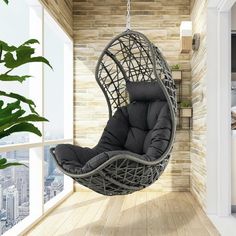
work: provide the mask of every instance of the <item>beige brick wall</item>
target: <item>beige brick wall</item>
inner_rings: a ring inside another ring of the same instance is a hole
[[[205,79],[207,66],[206,65],[206,40],[207,6],[207,0],[195,0],[192,6],[191,18],[193,23],[193,33],[201,33],[201,42],[200,47],[198,51],[193,53],[191,61],[192,71],[192,92],[193,114],[193,128],[191,138],[191,149],[190,153],[191,159],[191,191],[200,203],[204,209],[205,208],[206,190],[206,87],[206,83]]]
[[[126,0],[105,0],[101,1],[95,0],[74,0],[73,10],[74,20],[74,37],[75,43],[74,47],[75,59],[75,89],[74,93],[75,103],[75,115],[74,119],[75,131],[75,143],[80,145],[92,147],[96,144],[108,119],[108,112],[105,99],[101,91],[95,81],[94,73],[96,64],[98,57],[105,46],[115,35],[123,31],[125,27]],[[170,64],[174,64],[179,63],[183,70],[183,83],[184,97],[187,98],[191,97],[191,76],[190,55],[180,55],[179,36],[179,28],[181,20],[190,20],[190,4],[189,0],[174,0],[170,1],[162,0],[137,0],[132,2],[132,25],[134,30],[138,30],[147,35],[149,39],[159,46]],[[158,182],[157,182],[150,188],[156,190],[182,191],[190,189],[190,136],[188,131],[178,131],[172,159],[166,171]]]

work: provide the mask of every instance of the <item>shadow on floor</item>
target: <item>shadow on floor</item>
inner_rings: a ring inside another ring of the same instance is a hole
[[[177,235],[180,230],[186,233],[185,235],[192,235],[188,228],[184,227],[187,225],[193,220],[193,224],[197,230],[196,235],[209,235],[206,229],[200,227],[198,223],[194,222],[194,219],[197,215],[186,193],[166,193],[159,196],[155,193],[142,192],[143,193],[137,193],[126,196],[120,196],[110,197],[105,206],[95,210],[94,212],[94,216],[88,224],[85,220],[83,223],[78,222],[78,226],[75,225],[74,229],[64,234],[58,234],[61,236],[98,235],[103,236],[120,235],[125,236],[136,235],[134,236],[143,235],[141,236],[150,235],[156,236],[159,235]],[[97,198],[92,200],[93,202],[99,200],[105,199],[106,197]],[[88,212],[88,215],[81,216],[83,217],[91,217]],[[83,218],[79,220],[83,222]]]

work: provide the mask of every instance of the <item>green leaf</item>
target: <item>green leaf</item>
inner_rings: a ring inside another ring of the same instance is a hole
[[[19,118],[24,114],[25,114],[25,111],[23,110],[19,110],[13,114],[8,114],[8,116],[0,117],[0,131],[2,131],[8,127],[12,126],[12,124],[17,123],[21,123],[19,122],[18,122]]]
[[[7,4],[10,2],[7,0],[2,0]]]
[[[28,104],[30,109],[32,113],[37,114],[38,114],[35,110],[34,108],[36,107],[35,103],[31,100],[26,98],[25,97],[18,94],[13,93],[9,93],[9,94],[3,91],[0,91],[0,96],[4,96],[16,99],[24,103]]]
[[[1,158],[0,161],[0,165],[2,165],[6,163],[7,163],[7,159],[5,158]]]
[[[39,129],[32,124],[30,123],[24,122],[26,123],[23,123],[17,124],[6,130],[1,132],[0,130],[0,139],[4,137],[8,136],[13,133],[18,132],[30,132],[35,134],[41,137],[42,135]]]
[[[2,109],[2,108],[4,104],[4,103],[1,99],[0,102],[0,109]]]
[[[18,48],[14,46],[10,46],[5,42],[0,40],[0,49],[7,52],[12,52],[16,50]]]
[[[28,122],[41,122],[48,121],[46,118],[42,117],[37,114],[31,114],[24,116],[23,116],[26,112],[22,109],[20,105],[20,101],[17,101],[13,103],[8,103],[6,107],[0,109],[0,138],[7,136],[15,132],[17,132],[26,131],[34,133],[37,135],[41,136],[41,135],[40,131],[32,124]]]
[[[16,109],[21,109],[20,105],[20,101],[15,101],[17,102],[10,103],[9,102],[5,108],[2,108],[1,106],[0,113],[0,117],[9,116],[7,115],[12,114],[12,112]]]
[[[12,93],[7,93],[3,91],[0,91],[0,96],[4,96],[12,98],[14,98],[20,101],[28,104],[31,105],[35,106],[35,104],[32,100],[25,98],[25,97],[18,94]]]
[[[28,75],[23,76],[11,75],[4,74],[0,74],[0,81],[18,81],[22,83],[24,81],[28,78],[32,77]]]
[[[48,121],[46,118],[39,116],[35,114],[31,114],[29,115],[28,115],[24,117],[19,118],[18,121],[22,122],[22,121],[26,122],[25,121],[29,122],[27,121],[34,122],[43,122]]]
[[[42,122],[49,121],[46,118],[33,114],[28,115],[24,117],[20,117],[26,112],[24,110],[20,110],[16,112],[15,113],[10,115],[11,116],[5,117],[0,119],[0,132],[2,132],[7,129],[13,126],[14,125],[22,123],[31,122]]]
[[[40,56],[38,57],[31,58],[29,62],[41,62],[48,65],[52,70],[54,68],[52,67],[47,59],[43,57]]]
[[[6,158],[2,158],[0,155],[0,169],[4,169],[11,166],[24,166],[28,168],[28,166],[22,163],[14,162],[8,162]]]
[[[13,54],[13,53],[8,51],[4,56],[5,67],[10,68],[8,69],[13,69],[23,65],[26,64],[34,62],[41,62],[46,64],[50,67],[52,68],[52,67],[47,59],[43,57],[33,57],[31,56],[35,53],[35,49],[28,46],[25,46],[23,45],[16,49],[16,59]]]
[[[31,39],[25,42],[20,46],[23,46],[33,44],[39,44],[39,41],[36,39]]]

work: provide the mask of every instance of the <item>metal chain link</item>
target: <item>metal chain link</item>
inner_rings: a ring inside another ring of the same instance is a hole
[[[127,0],[127,14],[126,18],[127,16],[126,23],[126,30],[130,30],[131,28],[131,20],[130,11],[131,5],[130,1],[132,0]]]

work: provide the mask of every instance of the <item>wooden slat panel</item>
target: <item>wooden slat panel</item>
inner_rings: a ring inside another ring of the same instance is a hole
[[[200,33],[201,41],[199,50],[194,52],[192,56],[191,62],[192,70],[192,92],[193,114],[193,125],[191,145],[190,155],[191,159],[191,191],[195,196],[198,200],[203,208],[205,208],[206,202],[206,181],[207,177],[206,168],[206,129],[207,131],[206,122],[207,111],[206,108],[206,90],[205,88],[206,84],[205,77],[206,79],[207,62],[206,64],[207,52],[206,40],[207,20],[207,8],[208,0],[195,0],[193,6],[191,14],[193,25],[193,33]]]
[[[72,39],[73,36],[73,16],[72,12],[73,4],[73,0],[40,0],[43,4],[49,11],[52,15],[58,22],[68,34]]]

